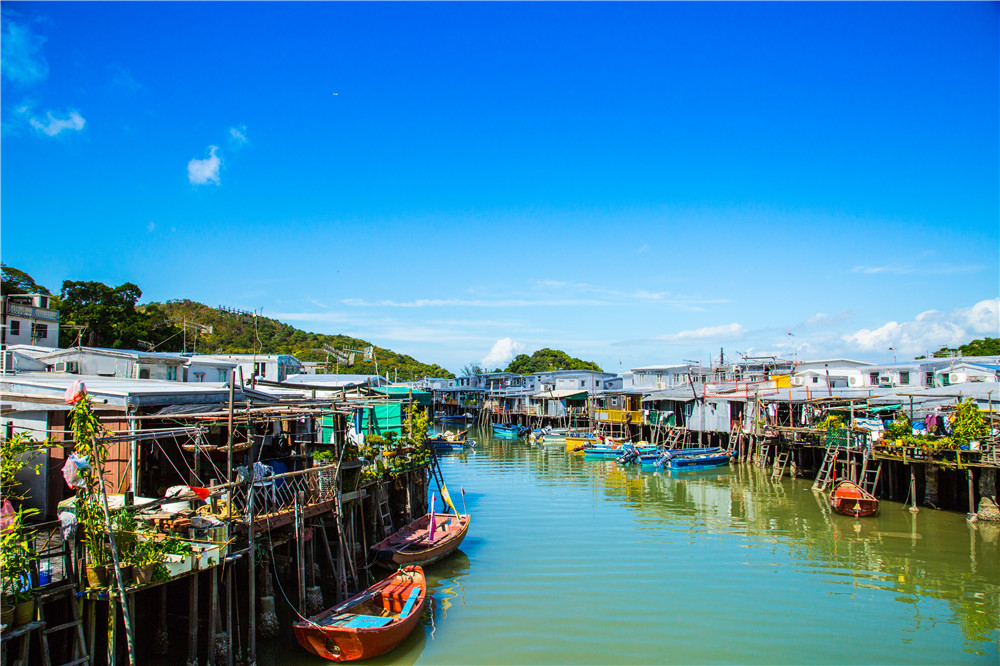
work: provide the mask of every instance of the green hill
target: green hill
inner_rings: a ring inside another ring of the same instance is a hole
[[[327,345],[336,349],[351,349],[362,350],[371,345],[367,341],[342,335],[329,335],[306,332],[273,319],[261,316],[255,318],[251,315],[231,313],[188,300],[174,300],[163,303],[152,303],[145,307],[154,306],[163,312],[177,326],[182,326],[183,320],[212,327],[212,333],[198,333],[188,326],[187,337],[188,350],[206,354],[245,353],[280,354],[292,354],[302,361],[326,362],[329,356],[322,346]],[[421,363],[413,358],[382,347],[375,347],[374,352],[380,373],[406,381],[426,376],[452,378],[454,374],[437,365]],[[375,374],[375,362],[363,360],[363,355],[359,353],[355,357],[353,365],[339,365],[339,372],[343,374]],[[329,358],[329,372],[338,372],[336,360]]]

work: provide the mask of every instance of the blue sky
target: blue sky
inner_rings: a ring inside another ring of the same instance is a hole
[[[65,279],[137,283],[145,301],[183,298],[247,309],[317,332],[350,334],[456,371],[472,360],[503,367],[514,353],[557,347],[610,370],[739,353],[891,361],[893,346],[899,359],[1000,332],[1000,165],[997,3],[3,3],[3,47],[0,256],[55,291]]]

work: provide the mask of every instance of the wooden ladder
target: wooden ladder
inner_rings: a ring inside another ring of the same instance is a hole
[[[768,458],[770,454],[771,444],[766,440],[761,446],[760,451],[757,458],[756,465],[762,468],[766,466]]]
[[[874,496],[880,475],[882,463],[880,460],[872,460],[869,455],[866,450],[859,480],[859,486]],[[869,462],[874,462],[874,469],[869,467]]]
[[[377,484],[376,489],[378,508],[383,529],[384,536],[387,537],[394,533],[391,511],[388,498],[388,491],[385,485],[381,484]]]
[[[771,478],[772,481],[780,480],[782,477],[786,466],[790,457],[790,451],[785,450],[778,453],[775,458]]]
[[[812,487],[813,490],[825,491],[836,463],[837,458],[839,454],[839,449],[831,445],[827,449],[822,463]]]
[[[49,589],[44,589],[36,595],[38,619],[45,624],[45,608],[47,604],[62,600],[64,606],[68,606],[71,610],[71,621],[51,627],[45,627],[41,633],[42,662],[44,666],[52,666],[49,639],[51,635],[72,630],[72,660],[64,663],[59,666],[75,666],[79,664],[90,664],[90,659],[86,647],[86,642],[83,629],[83,622],[80,617],[76,597],[76,588],[74,584],[68,583]],[[66,639],[60,639],[57,644],[64,645]]]

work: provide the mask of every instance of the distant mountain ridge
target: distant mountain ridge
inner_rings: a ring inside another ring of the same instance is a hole
[[[356,338],[343,335],[330,335],[306,332],[284,323],[264,316],[256,316],[256,330],[253,316],[227,312],[188,299],[146,304],[157,307],[179,327],[183,325],[183,320],[212,328],[212,333],[199,332],[189,327],[187,334],[187,350],[205,354],[252,353],[293,355],[301,361],[325,362],[329,359],[329,373],[338,372],[337,362],[323,348],[324,344],[336,349],[362,350],[372,345],[379,373],[403,382],[424,377],[454,378],[454,374],[439,365],[422,363],[413,358]],[[364,360],[363,354],[356,352],[353,365],[339,364],[339,374],[375,374],[375,362]]]

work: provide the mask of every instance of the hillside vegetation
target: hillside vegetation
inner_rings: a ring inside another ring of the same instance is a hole
[[[544,348],[535,352],[530,356],[523,354],[516,356],[507,367],[505,371],[525,375],[539,372],[557,370],[591,370],[600,372],[603,370],[595,363],[581,360],[570,356],[563,351]]]
[[[148,304],[164,312],[177,326],[183,326],[183,320],[212,328],[212,334],[201,332],[189,325],[187,333],[188,350],[207,354],[240,353],[292,354],[301,361],[327,362],[329,356],[322,345],[338,349],[363,350],[371,344],[363,340],[342,335],[329,335],[306,332],[276,320],[261,316],[228,313],[190,300],[175,300],[164,303]],[[437,365],[421,363],[413,358],[382,347],[375,347],[374,354],[380,373],[404,381],[426,376],[452,378],[454,374]],[[375,362],[364,360],[363,354],[356,352],[353,365],[339,364],[340,374],[375,374]],[[330,356],[328,372],[338,372],[336,360]]]

